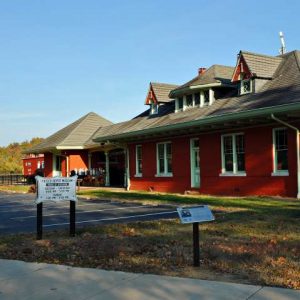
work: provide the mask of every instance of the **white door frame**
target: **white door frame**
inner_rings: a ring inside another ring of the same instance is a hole
[[[53,153],[52,160],[53,161],[52,168],[52,177],[62,176],[62,171],[57,171],[56,168],[56,162],[57,158],[59,155]]]
[[[198,140],[199,142],[199,138],[191,138],[190,141],[190,163],[191,181],[191,187],[194,188],[200,188],[200,182],[201,184],[200,175],[200,160],[199,147],[195,148],[194,145],[193,146],[195,140]],[[198,152],[199,162],[199,184],[196,184],[195,175],[196,170],[195,169],[194,152],[197,148]]]

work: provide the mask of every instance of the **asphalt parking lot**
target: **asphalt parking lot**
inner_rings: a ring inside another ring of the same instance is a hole
[[[124,203],[107,200],[97,200],[93,199],[89,200],[79,198],[76,204],[76,228],[81,228],[85,226],[91,226],[101,224],[124,223],[139,221],[143,221],[163,219],[178,218],[176,207],[165,205],[145,205],[134,203]],[[36,232],[36,207],[34,194],[26,194],[4,193],[0,192],[0,235],[31,232]],[[70,206],[69,201],[56,203],[54,202],[43,203],[43,230],[55,230],[65,228],[69,228],[69,210]]]

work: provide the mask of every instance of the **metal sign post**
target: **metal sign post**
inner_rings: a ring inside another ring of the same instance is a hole
[[[200,265],[200,255],[199,238],[199,222],[195,222],[194,224],[193,222],[193,259],[194,265],[195,267],[199,267]]]
[[[43,231],[43,226],[42,228],[43,220],[43,203],[39,203],[38,205],[37,203],[37,240],[38,240],[42,239]]]
[[[208,207],[207,205],[200,205],[202,206],[188,207],[178,207],[177,210],[178,213],[181,221],[181,223],[186,224],[192,223],[193,225],[193,264],[196,268],[200,266],[200,258],[199,235],[199,223],[204,222],[212,221],[215,220],[215,219],[211,211]]]
[[[70,236],[74,237],[75,235],[75,222],[76,214],[75,216],[76,206],[76,202],[74,201],[70,201]]]
[[[43,233],[43,202],[53,201],[56,202],[66,201],[70,201],[70,236],[75,236],[75,225],[76,203],[77,199],[76,192],[76,188],[77,176],[69,177],[61,177],[47,178],[36,176],[37,190],[36,205],[37,203],[37,238],[38,240],[42,239]]]

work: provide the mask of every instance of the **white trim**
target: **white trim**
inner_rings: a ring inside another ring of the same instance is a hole
[[[162,173],[160,174],[155,174],[155,177],[173,177],[173,173]]]
[[[167,171],[167,146],[165,145],[170,144],[171,146],[171,152],[172,150],[172,145],[171,141],[164,141],[166,142],[162,142],[156,143],[156,173],[155,177],[172,177],[173,175],[172,171],[171,173]],[[159,154],[158,149],[159,145],[164,145],[164,173],[160,173],[159,170]],[[171,161],[172,159],[172,151],[171,153]],[[172,161],[171,162],[172,164]]]
[[[190,141],[190,164],[191,182],[191,188],[200,188],[200,182],[201,184],[200,177],[200,158],[199,156],[199,186],[197,185],[195,185],[195,170],[194,153],[193,151],[196,149],[198,149],[198,157],[199,155],[200,157],[199,149],[201,147],[194,147],[193,144],[195,140],[199,141],[199,138],[191,138]]]
[[[236,173],[230,172],[226,172],[224,173],[220,173],[219,176],[224,177],[245,177],[247,176],[246,172],[240,172]]]
[[[59,150],[82,150],[86,148],[83,146],[56,146],[56,149]]]
[[[246,176],[246,172],[244,171],[238,171],[237,166],[237,161],[236,142],[236,136],[242,135],[244,138],[244,134],[243,132],[239,132],[237,133],[233,133],[221,135],[221,161],[222,167],[220,176]],[[227,137],[230,136],[232,137],[232,146],[233,166],[233,170],[232,172],[226,171],[225,166],[224,144],[224,137]],[[245,156],[245,151],[244,154]]]
[[[142,145],[138,144],[140,145],[136,145],[135,150],[135,172],[136,170],[134,177],[142,177],[142,172],[139,172],[138,167],[139,167],[138,160],[138,150],[136,149],[140,148],[141,153],[141,157],[142,155]],[[142,161],[142,157],[141,158]]]
[[[130,179],[130,163],[129,152],[128,147],[125,147],[124,150],[125,161],[125,165],[124,182],[124,187],[126,187],[126,190],[129,191],[130,189],[131,184]]]
[[[289,172],[284,170],[285,171],[278,172],[280,171],[274,172],[272,172],[271,175],[272,176],[276,177],[281,176],[289,176]]]
[[[278,127],[272,129],[272,147],[273,165],[273,172],[270,174],[273,176],[289,176],[288,169],[286,170],[278,170],[277,167],[277,160],[276,143],[276,131],[283,130],[287,130],[287,128],[285,127]],[[288,149],[287,150],[288,152]]]
[[[142,176],[142,174],[135,174],[134,177],[139,178],[143,177]]]
[[[214,103],[215,98],[214,97],[214,93],[213,89],[210,88],[209,91],[209,105],[212,105],[213,101]]]

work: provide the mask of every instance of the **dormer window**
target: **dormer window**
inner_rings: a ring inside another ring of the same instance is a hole
[[[243,79],[242,81],[241,79],[240,86],[240,93],[241,95],[246,94],[252,92],[252,83],[251,79]]]
[[[187,95],[186,98],[186,108],[194,107],[193,106],[193,95],[191,94],[189,95]]]
[[[158,104],[156,103],[151,103],[150,114],[153,115],[158,113]]]
[[[183,110],[183,97],[179,97],[177,100],[177,110]]]
[[[209,90],[204,90],[203,93],[203,101],[204,105],[209,105],[210,101],[210,95]]]
[[[194,95],[194,104],[195,106],[199,106],[200,104],[200,92],[196,93]]]

